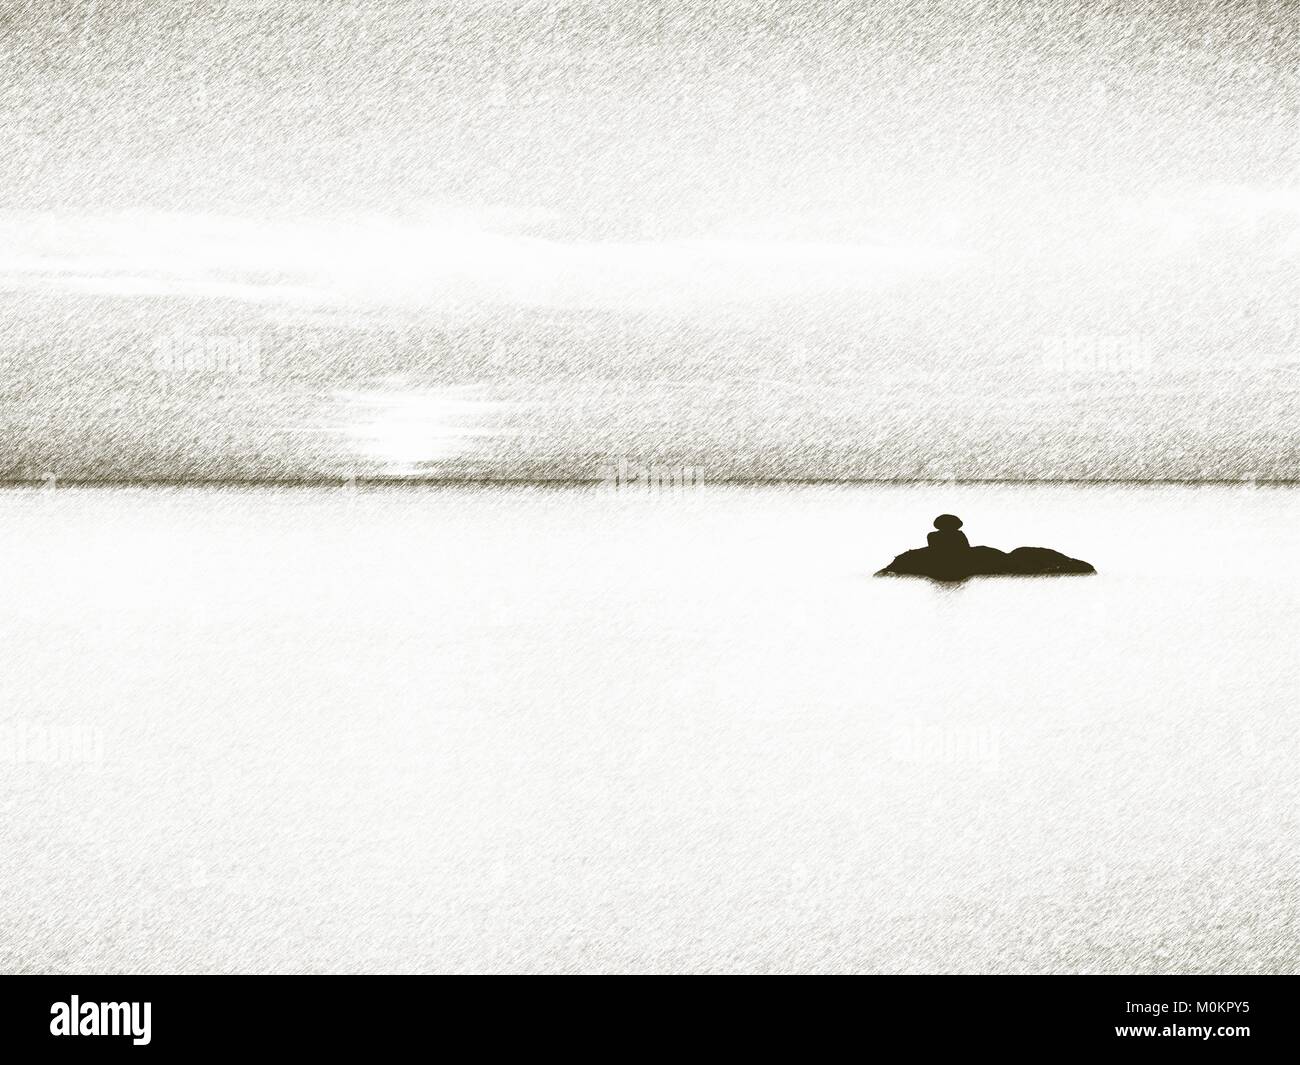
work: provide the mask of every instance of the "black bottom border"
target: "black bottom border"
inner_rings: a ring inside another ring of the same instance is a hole
[[[51,1054],[165,1054],[194,1050],[216,1053],[261,1049],[387,1057],[417,1046],[434,1052],[470,1041],[468,1049],[590,1050],[603,1056],[650,1051],[733,1053],[746,1047],[805,1056],[849,1048],[870,1053],[900,1046],[912,1050],[1130,1051],[1142,1055],[1192,1052],[1222,1057],[1295,1048],[1297,983],[1284,976],[869,976],[816,985],[780,977],[729,988],[696,983],[571,983],[532,984],[455,980],[442,976],[48,976],[0,978],[0,1051]],[[133,1035],[51,1034],[70,1020],[74,995],[87,1030],[106,1015],[99,1003],[139,1003],[134,1019],[143,1023],[143,1003],[149,1003],[148,1044]]]

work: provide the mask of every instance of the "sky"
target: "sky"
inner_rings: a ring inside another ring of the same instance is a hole
[[[710,477],[1288,478],[1298,474],[1296,365],[1300,360],[1300,39],[1287,3],[621,3],[230,0],[208,4],[9,2],[0,15],[0,333],[0,475],[15,478],[591,477],[618,461],[706,469]]]

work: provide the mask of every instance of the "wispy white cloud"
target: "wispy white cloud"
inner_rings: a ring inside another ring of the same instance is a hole
[[[905,278],[950,269],[963,259],[955,249],[925,245],[883,245],[728,237],[616,242],[528,235],[536,212],[490,211],[431,211],[408,217],[270,223],[192,215],[136,214],[78,218],[14,213],[0,217],[0,287],[6,290],[227,298],[292,306],[401,307],[443,310],[482,304],[546,306],[649,306],[706,301],[742,302],[839,290],[867,290]]]
[[[1255,234],[1262,222],[1272,218],[1292,228],[1300,224],[1300,187],[1272,186],[1220,182],[1192,188],[1173,189],[1133,201],[1128,208],[1126,222],[1157,232],[1168,250],[1181,250],[1208,237],[1227,234]],[[1261,234],[1260,254],[1288,255],[1295,242],[1295,232],[1287,238],[1280,229],[1272,234]]]

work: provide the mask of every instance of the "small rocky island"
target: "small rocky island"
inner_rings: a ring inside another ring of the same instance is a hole
[[[1084,575],[1096,573],[1093,565],[1050,549],[1037,547],[1020,547],[1008,552],[985,546],[971,546],[965,534],[961,532],[962,520],[953,515],[944,514],[934,520],[935,531],[928,534],[927,547],[902,552],[887,566],[877,572],[875,576],[919,576],[941,581],[960,581],[975,576],[1015,575],[1020,576]]]

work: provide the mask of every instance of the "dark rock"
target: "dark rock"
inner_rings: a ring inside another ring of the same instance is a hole
[[[876,576],[920,576],[942,581],[961,581],[973,576],[1009,575],[1031,576],[1092,574],[1096,572],[1092,565],[1050,549],[1035,547],[1019,547],[1008,553],[985,545],[962,550],[939,550],[929,547],[907,551],[899,555],[887,566],[877,572]]]

